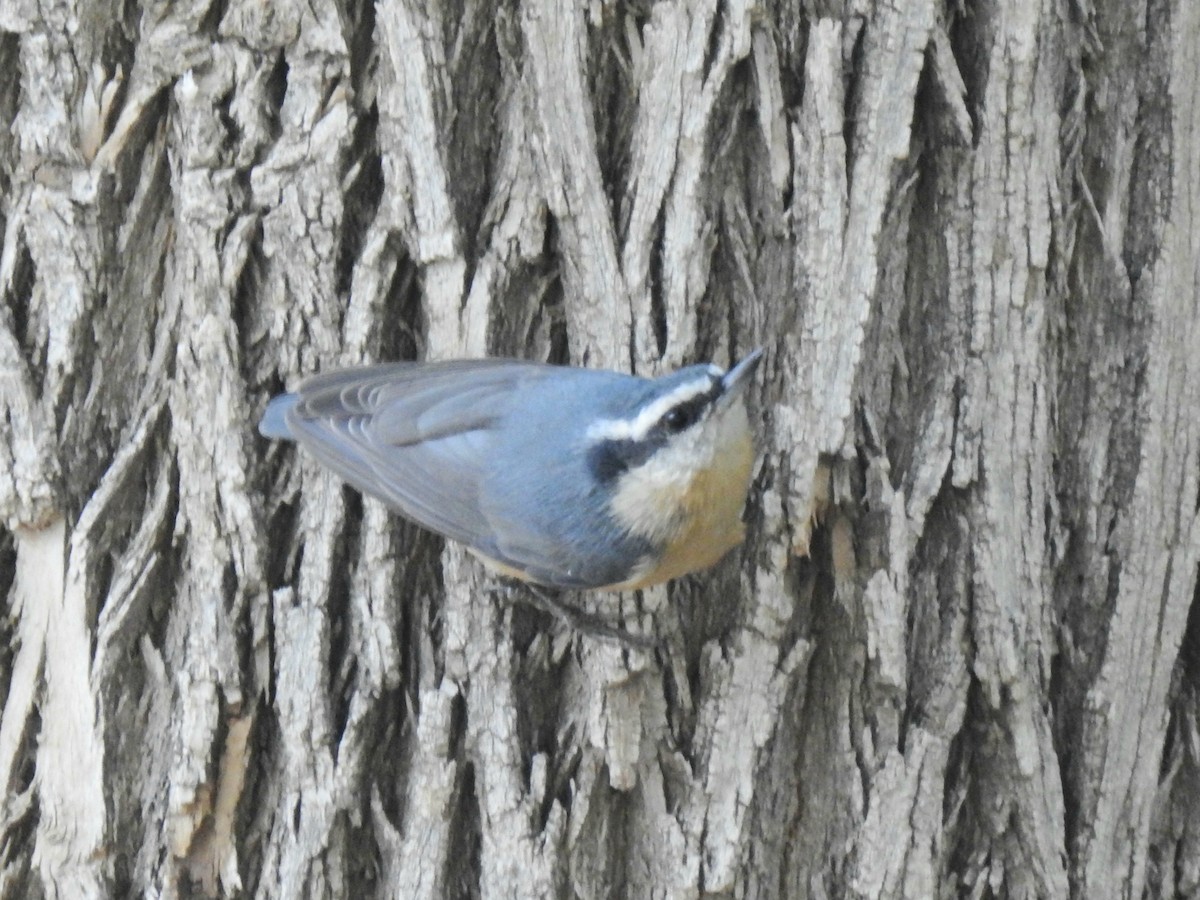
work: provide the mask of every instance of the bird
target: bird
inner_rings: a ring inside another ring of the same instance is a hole
[[[428,530],[462,544],[494,570],[532,584],[560,590],[634,590],[711,567],[744,539],[743,516],[755,453],[744,392],[764,354],[755,349],[727,372],[712,364],[691,365],[653,379],[610,371],[501,358],[387,363],[320,373],[268,402],[258,428],[265,438],[293,441],[353,487]]]

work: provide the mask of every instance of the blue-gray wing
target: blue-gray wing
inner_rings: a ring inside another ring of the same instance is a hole
[[[381,500],[415,522],[519,569],[523,561],[502,558],[496,549],[495,524],[483,510],[483,485],[495,463],[496,427],[522,392],[554,371],[551,366],[508,360],[468,360],[419,364],[399,363],[331,372],[309,379],[294,393],[276,399],[268,408],[259,429],[268,436],[293,438],[352,486]]]

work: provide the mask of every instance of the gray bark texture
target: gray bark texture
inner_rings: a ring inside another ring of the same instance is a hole
[[[0,625],[0,897],[511,898],[1200,898],[1200,865],[1200,5],[1190,0],[641,0],[344,0],[109,3],[84,0],[0,0],[0,595],[8,601]],[[254,426],[268,397],[314,372],[373,360],[505,355],[656,374],[699,360],[725,364],[757,345],[767,350],[750,398],[759,447],[743,547],[710,572],[636,594],[568,597],[587,612],[659,638],[657,651],[631,650],[578,633],[527,605],[468,556],[346,488],[293,448],[260,439]]]

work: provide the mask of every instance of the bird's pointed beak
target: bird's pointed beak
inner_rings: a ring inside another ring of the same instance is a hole
[[[763,350],[759,348],[750,353],[726,373],[722,378],[722,392],[724,396],[731,396],[736,394],[748,384],[763,356]]]

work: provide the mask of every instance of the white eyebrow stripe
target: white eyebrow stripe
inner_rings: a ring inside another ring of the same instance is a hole
[[[644,438],[648,432],[661,418],[666,411],[679,404],[706,393],[712,389],[713,383],[712,378],[704,377],[681,384],[670,393],[656,400],[645,407],[632,419],[610,419],[597,421],[587,430],[587,438],[592,441],[609,440],[627,440],[638,441]]]

